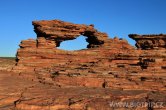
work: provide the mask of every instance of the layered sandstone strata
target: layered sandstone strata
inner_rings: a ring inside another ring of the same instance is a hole
[[[17,53],[17,62],[12,71],[19,73],[9,73],[5,71],[0,71],[0,109],[5,110],[9,109],[13,110],[17,109],[22,110],[115,110],[151,110],[166,109],[166,61],[166,35],[161,34],[159,35],[142,35],[132,34],[128,36],[136,41],[136,48],[128,44],[127,40],[120,39],[116,37],[112,39],[105,33],[100,32],[94,28],[94,25],[87,25],[75,24],[58,20],[53,20],[49,21],[34,21],[33,23],[35,31],[37,35],[37,39],[30,39],[21,41],[20,48]],[[68,40],[73,40],[81,35],[86,36],[88,44],[87,49],[75,51],[66,51],[56,48],[61,45],[61,42]],[[139,105],[130,105],[112,106],[111,103],[133,104],[134,103]],[[152,104],[161,104],[157,106]],[[141,104],[148,104],[150,105],[140,105]]]
[[[165,110],[166,108],[166,91],[158,91],[152,90],[154,91],[140,90],[127,90],[117,89],[103,88],[97,87],[99,88],[74,87],[58,87],[53,85],[47,84],[43,84],[33,80],[28,80],[28,78],[19,74],[15,73],[11,73],[3,71],[0,71],[0,110]],[[25,75],[30,75],[30,74],[34,75],[33,73],[30,73]],[[120,104],[121,103],[123,105],[118,105],[118,103]],[[147,106],[150,105],[151,103],[151,106]]]
[[[94,27],[94,25],[84,25],[76,24],[65,22],[58,20],[54,20],[50,21],[33,21],[34,29],[37,35],[37,39],[32,39],[21,41],[20,48],[17,53],[17,63],[13,70],[17,72],[31,72],[43,74],[45,77],[45,74],[51,73],[50,77],[54,84],[63,87],[69,86],[94,87],[98,87],[120,89],[129,89],[164,90],[166,89],[166,74],[165,76],[166,68],[166,62],[165,35],[137,35],[133,34],[128,36],[136,40],[138,49],[134,48],[133,46],[129,45],[127,41],[116,37],[113,39],[109,38],[107,34],[97,31]],[[80,50],[76,51],[68,51],[57,49],[57,47],[64,41],[74,39],[81,35],[87,37],[87,42],[90,44],[86,47],[89,49]]]
[[[130,34],[129,37],[135,40],[136,40],[137,44],[136,42],[136,46],[137,48],[146,49],[159,49],[157,48],[162,49],[162,48],[165,49],[166,47],[166,35],[161,34],[157,35],[144,35]]]
[[[104,43],[104,41],[108,39],[108,37],[106,33],[102,33],[97,31],[94,27],[94,25],[85,25],[73,24],[68,22],[64,22],[59,20],[54,20],[50,21],[34,21],[33,23],[34,27],[34,31],[36,32],[38,38],[43,38],[43,37],[49,41],[54,41],[55,45],[53,45],[53,48],[57,47],[61,44],[60,43],[66,40],[71,40],[75,39],[79,36],[82,35],[87,37],[87,42],[89,43],[88,48],[90,48],[98,46]],[[47,45],[44,46],[47,47]],[[36,45],[39,46],[41,45]]]

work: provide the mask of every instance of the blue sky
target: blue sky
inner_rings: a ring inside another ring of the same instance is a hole
[[[96,29],[102,32],[106,32],[112,38],[116,36],[127,39],[130,44],[134,45],[134,41],[128,38],[128,34],[134,33],[141,34],[155,34],[166,33],[166,0],[0,0],[0,28],[1,26],[0,33],[0,56],[15,56],[17,50],[19,46],[20,41],[30,38],[36,38],[36,35],[33,30],[32,21],[35,20],[44,20],[59,19],[70,22],[82,24],[94,24]],[[69,49],[81,46],[86,41],[79,40],[79,42],[75,43],[75,47],[71,47],[70,44],[63,48]]]

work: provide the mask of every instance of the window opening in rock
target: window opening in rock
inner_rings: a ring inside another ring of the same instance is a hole
[[[73,40],[69,40],[61,42],[59,47],[57,48],[59,49],[66,50],[70,51],[77,50],[87,49],[87,45],[89,44],[86,40],[87,37],[83,36],[81,36],[77,37],[77,38]]]

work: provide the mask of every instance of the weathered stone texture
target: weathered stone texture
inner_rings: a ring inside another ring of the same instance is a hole
[[[100,88],[101,87],[96,88],[92,87],[93,88],[87,87],[58,87],[50,84],[44,83],[40,83],[36,81],[32,80],[27,80],[31,78],[27,75],[29,75],[35,76],[34,75],[33,73],[25,74],[25,73],[19,74],[15,73],[11,73],[4,71],[0,71],[0,110],[165,110],[166,108],[166,91],[158,91],[152,90],[154,91],[140,90],[124,90],[120,89]],[[151,107],[146,106],[136,105],[135,106],[129,105],[125,107],[124,106],[112,105],[115,103],[127,103],[129,104],[133,102],[138,103],[155,103],[159,104]],[[24,74],[24,78],[22,75]],[[26,74],[27,76],[25,77]]]
[[[36,73],[45,74],[51,73],[50,77],[56,85],[67,87],[68,86],[101,87],[105,88],[124,89],[139,89],[150,90],[154,89],[159,90],[166,90],[166,50],[165,41],[166,35],[137,35],[133,34],[128,36],[136,40],[136,46],[141,49],[135,49],[133,46],[129,45],[127,41],[116,37],[112,39],[108,38],[107,34],[97,31],[94,27],[94,25],[84,25],[76,24],[65,22],[58,20],[53,20],[51,21],[34,21],[33,23],[35,31],[37,35],[37,40],[26,40],[21,42],[20,47],[17,54],[17,63],[13,70],[19,72],[32,72]],[[68,51],[57,49],[61,42],[67,40],[71,40],[76,38],[81,35],[86,36],[89,44],[87,49],[75,51]]]
[[[157,35],[144,35],[130,34],[129,37],[135,40],[136,40],[137,44],[136,42],[136,46],[137,48],[146,49],[159,49],[157,48],[162,49],[162,48],[165,49],[166,47],[166,35],[161,34]]]
[[[74,24],[66,22],[65,22],[58,20],[53,20],[51,21],[34,21],[33,23],[34,27],[34,31],[37,33],[37,37],[43,37],[50,41],[54,41],[56,42],[56,46],[59,46],[62,41],[68,40],[72,40],[76,38],[81,35],[86,36],[87,38],[87,42],[89,43],[88,48],[94,47],[104,43],[104,41],[108,39],[107,34],[105,33],[98,32],[94,27],[93,25],[84,25]]]
[[[94,25],[83,25],[70,23],[57,20],[50,21],[34,21],[33,23],[35,31],[37,35],[37,39],[33,39],[23,40],[20,45],[20,47],[17,52],[17,62],[12,70],[16,73],[6,71],[6,70],[10,71],[14,64],[14,60],[0,58],[0,110],[166,110],[166,42],[166,35],[161,34],[159,35],[140,35],[132,34],[128,36],[136,40],[136,48],[130,45],[129,45],[127,41],[116,37],[112,39],[106,34],[98,31],[94,28]],[[61,50],[57,48],[64,41],[74,39],[81,35],[87,37],[87,41],[89,44],[87,49],[75,51],[69,51]],[[111,106],[111,103],[122,103],[123,105],[119,105]],[[151,104],[159,104],[158,106],[154,105],[148,106]],[[138,105],[129,105],[134,103]],[[139,105],[145,103],[148,105]]]

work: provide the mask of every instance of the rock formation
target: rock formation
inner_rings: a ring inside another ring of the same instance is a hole
[[[21,41],[20,48],[17,53],[16,64],[12,70],[16,73],[0,71],[0,110],[75,110],[141,110],[166,110],[166,35],[161,34],[159,35],[143,35],[131,34],[128,36],[136,41],[136,48],[128,44],[127,40],[120,39],[116,37],[112,39],[105,33],[100,32],[95,29],[93,25],[87,25],[75,24],[58,20],[53,20],[49,21],[33,21],[34,30],[37,35],[37,39],[30,39]],[[87,49],[72,51],[67,51],[56,48],[61,45],[61,42],[68,40],[72,40],[81,35],[85,36],[88,43]],[[112,101],[114,104],[121,103],[136,104],[134,105],[112,105]],[[1,65],[5,60],[2,60]],[[146,105],[139,105],[141,104],[148,104]],[[160,104],[157,106],[153,104]]]
[[[162,48],[165,49],[166,47],[166,35],[161,34],[157,35],[141,35],[143,36],[135,34],[130,34],[129,37],[135,40],[136,40],[137,44],[136,42],[136,46],[137,48],[146,49],[159,49],[157,48],[162,49]]]
[[[105,39],[106,41],[108,37],[107,34],[99,32],[96,29],[95,30],[93,25],[82,25],[74,24],[57,20],[52,20],[54,21],[34,21],[33,23],[34,27],[34,31],[37,33],[38,41],[40,44],[40,39],[44,38],[49,42],[53,45],[49,47],[49,44],[44,45],[45,48],[48,45],[48,49],[49,48],[54,48],[59,46],[62,41],[68,40],[72,40],[76,38],[81,35],[86,36],[87,38],[87,42],[89,43],[88,48],[96,47],[104,43]],[[44,46],[42,45],[38,44],[38,48],[43,47]]]
[[[33,21],[34,29],[37,35],[37,40],[31,39],[27,40],[23,40],[20,45],[20,48],[17,53],[17,63],[13,70],[17,72],[32,72],[36,73],[45,74],[51,73],[51,77],[55,84],[62,86],[74,86],[97,87],[109,88],[132,89],[161,89],[165,90],[166,84],[166,74],[165,76],[166,68],[166,35],[161,34],[159,35],[142,35],[144,36],[133,34],[128,36],[132,38],[137,41],[136,45],[139,49],[135,49],[133,46],[129,45],[127,41],[116,37],[112,39],[105,33],[100,32],[95,29],[93,25],[84,25],[76,24],[65,22],[58,20],[54,20],[50,21]],[[61,42],[67,40],[71,40],[76,38],[81,35],[87,37],[87,41],[89,44],[87,49],[75,51],[68,51],[57,49]]]
[[[23,40],[20,45],[20,48],[17,53],[17,65],[14,69],[14,70],[19,71],[36,71],[41,68],[43,71],[43,68],[50,68],[54,66],[59,63],[63,63],[65,64],[69,62],[75,62],[77,66],[77,63],[81,62],[81,60],[87,60],[94,61],[95,57],[101,57],[96,55],[100,53],[96,52],[98,51],[102,54],[108,54],[106,53],[102,53],[102,49],[104,51],[115,48],[115,49],[122,48],[133,48],[124,40],[118,40],[120,39],[116,38],[113,40],[108,38],[107,34],[105,33],[98,32],[94,27],[94,25],[84,25],[74,24],[57,20],[54,20],[50,21],[34,21],[33,23],[34,27],[34,31],[35,31],[37,35],[37,39],[35,40],[33,39]],[[85,50],[75,51],[74,52],[57,49],[57,47],[59,47],[61,42],[67,40],[71,40],[76,38],[80,36],[81,35],[87,37],[86,40],[89,44],[87,47],[89,49]],[[83,55],[86,58],[82,58]]]

